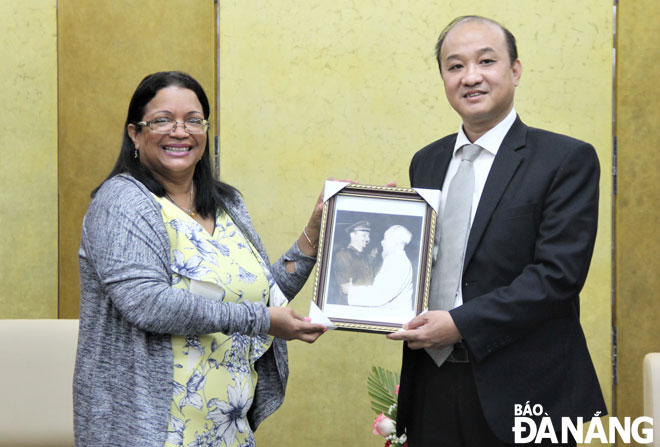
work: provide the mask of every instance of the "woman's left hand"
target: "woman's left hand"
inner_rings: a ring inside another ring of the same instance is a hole
[[[311,215],[307,224],[304,229],[304,233],[299,237],[299,245],[302,251],[307,255],[313,257],[317,255],[318,244],[320,233],[320,228],[323,210],[323,199],[324,191],[323,189],[318,197]],[[354,180],[342,180],[340,181],[351,183],[356,183]],[[327,180],[337,180],[332,177]]]
[[[323,196],[324,194],[323,189],[316,202],[315,206],[307,224],[304,229],[304,233],[299,237],[299,246],[304,253],[309,256],[314,257],[317,255],[318,244],[320,233],[320,228],[323,210]],[[328,180],[346,182],[352,184],[358,184],[358,182],[350,179],[339,180],[332,178],[328,178]],[[385,185],[389,187],[396,187],[396,182],[392,181]]]
[[[308,236],[315,245],[318,245],[318,241],[320,232],[320,226],[322,218],[323,208],[323,198],[324,194],[323,189],[318,197],[311,215],[307,224],[305,230]]]

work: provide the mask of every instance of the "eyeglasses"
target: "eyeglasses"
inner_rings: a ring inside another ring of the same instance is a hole
[[[158,118],[148,121],[142,121],[133,124],[140,126],[148,126],[153,131],[160,134],[168,134],[176,131],[177,125],[181,123],[185,131],[190,134],[203,134],[209,129],[209,123],[206,119],[190,118],[181,122],[173,120],[169,118],[164,117],[162,118]]]

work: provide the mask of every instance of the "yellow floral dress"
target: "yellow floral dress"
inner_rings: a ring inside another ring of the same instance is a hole
[[[247,335],[214,333],[199,335],[172,335],[174,392],[171,406],[166,447],[180,446],[209,447],[254,447],[254,437],[247,420],[247,413],[251,405],[257,380],[254,364],[270,347],[273,338],[266,336],[251,337]],[[164,222],[170,240],[171,254],[170,259],[174,287],[188,290],[192,281],[200,281],[217,285],[218,298],[226,302],[259,301],[267,303],[272,278],[261,257],[227,214],[217,215],[214,233],[210,235],[203,227],[166,199],[155,197],[161,208]]]

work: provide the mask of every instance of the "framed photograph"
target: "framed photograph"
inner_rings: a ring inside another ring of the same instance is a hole
[[[436,204],[439,191],[327,182],[320,237],[313,300],[327,318],[339,329],[373,332],[393,332],[427,308],[436,219]],[[429,192],[438,194],[419,194]]]

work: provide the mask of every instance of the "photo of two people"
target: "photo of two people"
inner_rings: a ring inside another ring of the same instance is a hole
[[[382,214],[339,210],[337,214],[329,274],[327,304],[364,307],[382,310],[398,315],[414,316],[415,304],[414,300],[420,252],[420,231],[422,218],[415,216],[383,215]]]
[[[393,332],[425,310],[427,305],[436,213],[431,203],[437,202],[437,190],[418,190],[370,185],[338,185],[328,181],[325,188],[338,190],[325,200],[319,244],[319,259],[313,297],[314,303],[338,329],[372,332]]]

